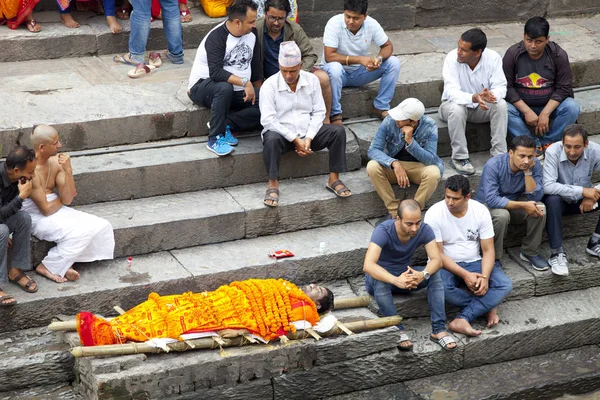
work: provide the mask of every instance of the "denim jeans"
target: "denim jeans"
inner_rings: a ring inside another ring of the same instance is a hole
[[[428,301],[432,326],[432,333],[435,334],[445,331],[445,321],[446,319],[444,297],[444,287],[439,272],[431,275],[430,280],[423,280],[416,289],[411,290],[401,289],[393,285],[375,279],[368,275],[365,275],[365,284],[368,293],[375,298],[382,316],[396,316],[397,312],[393,300],[393,294],[409,294],[416,290],[427,288]],[[413,267],[414,270],[423,271],[425,267]],[[399,324],[398,328],[403,331],[405,329],[403,324]]]
[[[573,98],[567,97],[550,115],[550,120],[549,130],[540,140],[542,145],[549,144],[562,140],[562,135],[566,126],[575,123],[580,111],[580,107]],[[508,132],[514,137],[522,135],[529,135],[536,139],[529,129],[525,122],[523,114],[513,105],[508,102]],[[529,107],[539,116],[544,107]]]
[[[498,260],[496,262],[489,278],[489,288],[487,293],[483,296],[476,296],[465,288],[460,288],[464,283],[461,278],[444,269],[440,270],[441,278],[443,282],[446,303],[457,306],[462,309],[457,318],[461,318],[471,322],[476,318],[485,314],[499,305],[502,301],[512,290],[512,280],[504,273]],[[458,265],[470,272],[481,273],[481,260],[473,262],[459,262]]]
[[[401,67],[399,58],[392,56],[384,61],[378,69],[370,72],[362,65],[350,72],[347,72],[342,64],[338,62],[327,63],[320,67],[329,75],[332,92],[332,97],[331,116],[342,113],[340,101],[342,88],[349,86],[357,87],[362,86],[381,78],[379,89],[373,105],[379,110],[389,110],[391,101],[394,94]]]
[[[148,39],[150,33],[151,7],[151,0],[130,0],[133,10],[130,17],[130,27],[129,50],[131,60],[137,63],[143,63]],[[183,63],[184,50],[183,49],[182,28],[178,3],[178,0],[161,0],[163,30],[167,41],[168,52],[167,56],[173,63],[178,64]]]
[[[545,195],[543,201],[546,206],[546,229],[551,249],[558,249],[562,247],[563,231],[563,226],[562,215],[568,215],[579,214],[580,212],[579,206],[581,205],[582,199],[575,203],[569,203],[565,201],[558,195]],[[600,234],[600,217],[595,229],[595,233]],[[597,211],[600,209],[598,208],[592,211]]]

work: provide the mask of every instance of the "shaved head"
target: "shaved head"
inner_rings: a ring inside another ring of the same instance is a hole
[[[30,140],[33,148],[37,151],[40,145],[45,144],[43,145],[53,142],[58,135],[58,133],[56,129],[48,125],[38,125],[33,128]]]
[[[404,216],[404,212],[418,212],[420,215],[421,211],[420,205],[416,200],[412,199],[406,199],[401,202],[398,206],[398,216],[402,219]]]

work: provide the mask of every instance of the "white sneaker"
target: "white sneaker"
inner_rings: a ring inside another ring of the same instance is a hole
[[[569,275],[567,258],[565,253],[562,252],[557,254],[552,255],[548,261],[548,263],[551,267],[552,272],[556,275],[563,276],[567,276]]]

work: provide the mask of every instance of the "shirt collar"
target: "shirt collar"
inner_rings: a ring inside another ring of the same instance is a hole
[[[5,162],[2,162],[0,166],[0,175],[3,187],[6,188],[12,185],[12,182],[9,180],[6,169],[6,165]]]
[[[278,91],[287,91],[292,92],[288,84],[287,84],[280,71],[276,74],[278,75],[277,80],[278,78]],[[301,69],[298,82],[296,88],[296,93],[301,87],[309,85],[308,84],[308,83],[303,75],[303,71]]]
[[[567,161],[570,162],[570,161],[567,156],[563,146],[561,142],[560,147],[561,145],[560,157],[559,162],[563,162]],[[589,147],[586,147],[584,150],[582,157],[585,161],[586,160],[588,159]],[[575,165],[577,164],[572,164]]]
[[[268,39],[272,41],[276,41],[283,37],[285,27],[282,27],[280,34],[276,39],[272,39],[268,33],[266,22],[265,20],[264,29],[264,37],[268,37]]]

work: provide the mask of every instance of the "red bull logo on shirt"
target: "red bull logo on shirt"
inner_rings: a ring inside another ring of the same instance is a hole
[[[521,77],[517,77],[514,82],[524,88],[534,89],[538,89],[550,86],[552,85],[552,82],[536,73],[532,73],[527,76]]]

